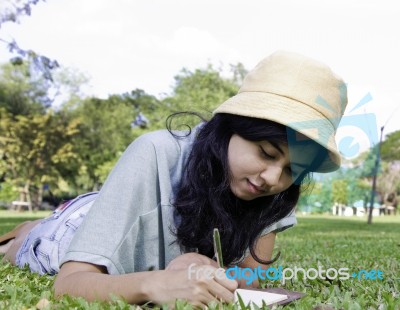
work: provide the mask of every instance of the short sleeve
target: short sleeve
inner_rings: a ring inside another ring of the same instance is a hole
[[[271,232],[277,232],[275,233],[281,232],[297,224],[297,220],[293,209],[287,216],[280,220],[272,224],[262,231],[261,236],[265,235]]]
[[[78,229],[61,263],[68,261],[82,261],[105,266],[110,274],[121,274],[147,270],[151,267],[162,269],[171,250],[168,241],[169,235],[167,236],[172,219],[170,204],[171,185],[169,164],[173,166],[179,157],[178,145],[168,131],[161,131],[143,135],[135,140],[126,150],[108,177],[85,220]]]

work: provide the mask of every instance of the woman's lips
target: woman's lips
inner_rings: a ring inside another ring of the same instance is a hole
[[[262,194],[266,192],[263,188],[256,185],[251,182],[252,181],[247,180],[247,184],[250,192],[254,194],[258,194],[258,195]]]

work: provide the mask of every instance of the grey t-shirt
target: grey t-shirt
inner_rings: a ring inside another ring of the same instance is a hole
[[[184,168],[199,126],[197,126],[188,137],[183,137],[183,133],[178,134],[182,138],[175,138],[166,130],[157,131],[143,135],[131,143],[120,159],[107,179],[86,218],[82,225],[78,229],[61,264],[68,261],[79,261],[105,266],[110,274],[122,274],[149,270],[149,268],[164,269],[172,259],[182,254],[173,234],[174,226],[173,208],[171,204],[178,188]],[[283,219],[266,228],[263,235],[273,231],[280,231],[295,224],[296,219],[293,213]]]

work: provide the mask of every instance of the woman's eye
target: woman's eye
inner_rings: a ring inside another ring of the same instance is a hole
[[[261,155],[265,158],[270,159],[275,159],[275,157],[269,154],[261,147],[260,148]]]

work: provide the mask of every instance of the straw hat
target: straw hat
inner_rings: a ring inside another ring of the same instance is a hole
[[[328,66],[309,58],[292,52],[278,51],[263,60],[251,71],[247,74],[238,93],[220,105],[213,113],[226,113],[270,120],[285,125],[315,141],[326,149],[328,154],[321,165],[314,171],[318,172],[332,172],[340,167],[341,157],[336,145],[335,138],[336,130],[347,104],[347,89],[342,79],[333,73]]]

